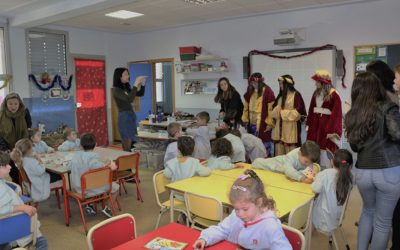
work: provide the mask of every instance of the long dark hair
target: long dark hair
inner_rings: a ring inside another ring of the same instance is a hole
[[[379,107],[387,98],[386,92],[377,76],[370,72],[365,72],[357,75],[352,84],[351,96],[352,106],[345,118],[345,125],[347,133],[347,137],[349,142],[354,144],[358,144],[365,141],[370,136],[374,134],[376,130],[376,113],[379,112]]]
[[[371,62],[366,66],[366,70],[373,73],[378,77],[382,84],[385,89],[393,93],[395,92],[393,88],[393,82],[395,78],[395,75],[392,69],[384,62],[380,60],[376,60]]]
[[[224,100],[231,99],[233,95],[233,94],[236,90],[231,84],[228,78],[226,77],[221,77],[218,81],[218,90],[217,94],[214,99],[214,100],[216,103],[220,103]],[[226,93],[221,89],[220,84],[222,81],[226,81],[228,88],[226,92]]]
[[[114,70],[113,81],[113,87],[121,88],[122,89],[129,92],[131,89],[130,84],[128,83],[123,83],[122,84],[121,79],[123,72],[127,71],[129,72],[128,68],[120,67]]]
[[[349,192],[350,192],[352,185],[352,175],[351,171],[353,160],[351,153],[347,150],[343,149],[338,149],[335,153],[333,160],[334,167],[338,170],[338,174],[336,184],[336,189],[337,205],[342,206],[345,202]]]
[[[277,79],[279,80],[277,81],[282,81],[283,85],[283,90],[280,89],[277,97],[274,102],[273,107],[276,107],[278,104],[279,98],[282,97],[281,106],[283,109],[285,106],[286,99],[288,92],[289,91],[293,92],[297,92],[297,91],[294,86],[295,83],[292,76],[290,75],[283,75]],[[291,81],[292,83],[288,82]]]
[[[257,90],[258,98],[262,96],[263,92],[262,89],[267,85],[264,83],[264,79],[261,73],[257,72],[254,72],[250,77],[249,83],[250,83],[248,88],[248,92],[250,91],[252,93],[254,92],[254,88],[251,83],[252,80],[250,79],[254,78],[258,79],[257,82],[258,82],[258,86]]]

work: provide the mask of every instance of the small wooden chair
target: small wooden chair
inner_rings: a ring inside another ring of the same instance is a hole
[[[213,197],[201,195],[189,192],[185,192],[184,196],[185,198],[185,203],[187,208],[187,212],[189,216],[189,220],[193,229],[194,228],[201,230],[203,229],[202,227],[207,227],[218,224],[223,218],[223,207],[221,201]],[[201,227],[196,225],[200,225]]]
[[[82,207],[88,204],[92,203],[96,203],[102,201],[104,206],[104,201],[109,200],[111,205],[112,214],[115,215],[115,210],[114,203],[112,197],[112,172],[110,168],[106,167],[84,172],[81,176],[81,193],[71,191],[67,193],[68,197],[71,197],[77,201],[80,211],[80,213],[84,228],[85,232],[87,232],[87,228],[84,213]],[[88,197],[85,194],[86,191],[96,189],[104,186],[108,186],[107,190],[103,193],[94,196]],[[67,208],[70,214],[70,207]],[[68,204],[69,207],[69,201]]]
[[[19,171],[20,176],[23,183],[22,184],[26,183],[30,189],[32,184],[26,172],[23,168],[20,168]],[[57,205],[60,210],[61,208],[60,195],[60,191],[62,195],[63,189],[61,186],[59,187],[52,187],[51,186],[50,191],[54,191],[57,199]],[[34,202],[34,205],[37,209],[40,203]],[[25,185],[21,185],[21,189],[23,189],[22,187]],[[26,194],[30,192],[26,190]]]
[[[167,201],[162,202],[160,197],[161,195],[166,193],[167,191],[168,190],[164,187],[167,185],[171,182],[170,179],[166,178],[164,175],[164,170],[163,170],[156,172],[153,176],[153,183],[155,194],[157,204],[160,208],[160,209],[156,224],[155,229],[157,229],[162,215],[169,210],[171,206],[170,199],[166,200]],[[174,199],[173,204],[174,210],[186,216],[186,224],[188,227],[188,216],[186,208],[184,202],[176,199]]]
[[[130,214],[126,213],[108,219],[97,224],[90,229],[87,236],[87,241],[89,250],[107,250],[127,242],[136,238],[136,225],[134,217]]]
[[[125,186],[125,182],[133,180],[135,182],[136,186],[137,196],[137,200],[141,200],[141,202],[143,202],[142,195],[140,187],[139,172],[139,167],[140,153],[137,152],[132,154],[118,157],[116,161],[116,164],[118,168],[114,173],[114,180],[118,182],[120,186],[120,191],[119,191],[121,194],[121,188],[123,188],[125,192],[127,194],[127,190]]]

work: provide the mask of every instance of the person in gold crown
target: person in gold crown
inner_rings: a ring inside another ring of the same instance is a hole
[[[307,120],[308,131],[307,136],[307,140],[315,141],[321,147],[321,165],[326,166],[330,166],[330,162],[326,154],[327,149],[333,153],[338,149],[338,145],[342,134],[342,109],[340,97],[332,85],[331,77],[328,71],[324,70],[317,70],[311,78],[315,81],[316,89],[312,97],[310,104]]]
[[[306,111],[303,99],[300,93],[295,89],[294,85],[295,83],[291,75],[281,75],[278,79],[280,91],[273,105],[272,116],[275,122],[275,126],[272,131],[272,139],[275,144],[275,156],[286,154],[297,147],[301,146],[301,123],[306,119]]]

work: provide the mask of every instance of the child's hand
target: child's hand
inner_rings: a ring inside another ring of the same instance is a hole
[[[236,163],[235,165],[234,163],[234,168],[243,168],[246,166],[242,163]]]
[[[109,166],[111,164],[111,160],[109,159],[104,159],[103,161],[105,165],[105,166]]]
[[[29,215],[30,216],[32,216],[37,213],[37,211],[35,207],[27,205],[19,205],[14,208],[15,211],[20,211],[25,213]]]
[[[204,239],[199,239],[193,244],[193,248],[196,250],[203,250],[205,246],[206,243]]]
[[[49,147],[48,149],[48,153],[53,153],[56,151],[54,150],[56,149],[52,148]]]
[[[312,178],[303,177],[301,180],[301,182],[308,184],[310,184],[314,181],[313,180]]]
[[[109,165],[112,171],[113,170],[114,171],[118,169],[118,168],[115,163],[115,162],[112,161]]]
[[[34,158],[40,163],[44,163],[43,162],[41,158],[37,153],[35,156],[34,154]]]

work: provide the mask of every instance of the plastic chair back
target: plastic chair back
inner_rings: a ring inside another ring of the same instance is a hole
[[[299,230],[303,232],[308,229],[311,223],[311,219],[312,207],[314,199],[312,197],[311,199],[307,201],[299,206],[291,210],[288,220],[288,226],[292,227]]]
[[[127,242],[136,238],[136,225],[135,220],[133,216],[129,214],[122,214],[101,222],[92,227],[89,231],[87,237],[87,242],[90,250],[107,250]]]
[[[189,192],[185,192],[185,202],[188,210],[189,218],[190,219],[192,213],[195,217],[200,217],[208,220],[217,221],[222,221],[223,217],[223,210],[222,203],[214,197],[205,196]]]
[[[3,216],[0,216],[0,244],[4,244],[20,239],[29,235],[33,233],[33,239],[32,244],[35,245],[37,236],[37,213],[31,217],[25,213],[14,213],[16,214],[11,214]]]
[[[168,191],[167,190],[165,187],[167,185],[172,181],[164,176],[164,170],[162,170],[157,172],[153,175],[153,185],[154,187],[157,204],[161,207],[162,206],[161,203],[160,198],[159,196],[164,193]]]
[[[292,227],[286,226],[287,225],[282,225],[282,227],[286,237],[289,241],[293,249],[294,250],[304,250],[305,248],[305,238],[303,234],[298,230]]]

